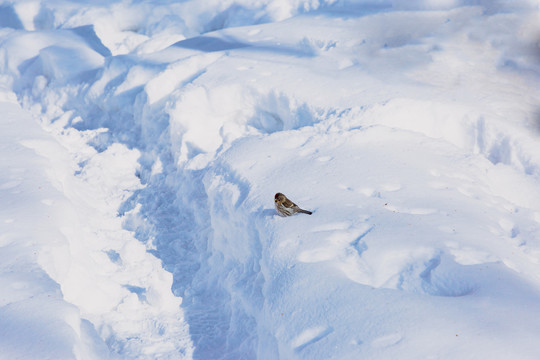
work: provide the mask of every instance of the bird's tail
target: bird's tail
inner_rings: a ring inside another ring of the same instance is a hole
[[[310,215],[312,214],[312,212],[307,210],[301,209],[299,209],[298,212],[303,213]]]

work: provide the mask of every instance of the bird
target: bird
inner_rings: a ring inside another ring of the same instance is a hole
[[[307,210],[302,209],[293,202],[287,198],[284,194],[278,192],[275,194],[274,201],[276,210],[280,216],[289,216],[293,215],[297,213],[304,213],[310,215],[313,213]]]

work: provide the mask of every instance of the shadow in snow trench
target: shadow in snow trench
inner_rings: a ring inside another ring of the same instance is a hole
[[[216,52],[248,47],[250,45],[239,41],[233,40],[229,40],[213,37],[203,36],[196,37],[180,41],[172,45],[174,46],[194,50],[206,52]]]
[[[299,57],[313,57],[316,55],[316,51],[300,44],[296,47],[276,44],[246,43],[232,38],[221,38],[209,36],[200,36],[180,41],[171,46],[177,47],[205,52],[215,52],[224,51],[247,48],[253,51],[268,52],[281,55]]]

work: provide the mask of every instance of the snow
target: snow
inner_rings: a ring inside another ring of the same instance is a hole
[[[0,359],[481,359],[537,359],[540,309],[540,87],[540,6],[537,1],[397,1],[303,0],[117,1],[21,0],[0,3],[0,145],[4,155],[0,160]],[[313,215],[277,216],[272,200],[277,191],[285,194]]]

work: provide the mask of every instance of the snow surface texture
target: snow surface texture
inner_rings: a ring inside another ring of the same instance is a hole
[[[0,185],[0,359],[538,359],[540,355],[540,89],[540,11],[538,1],[417,0],[413,1],[292,0],[118,1],[17,0],[0,3],[0,134],[2,151]],[[278,190],[314,214],[282,218],[273,209],[273,196]]]

